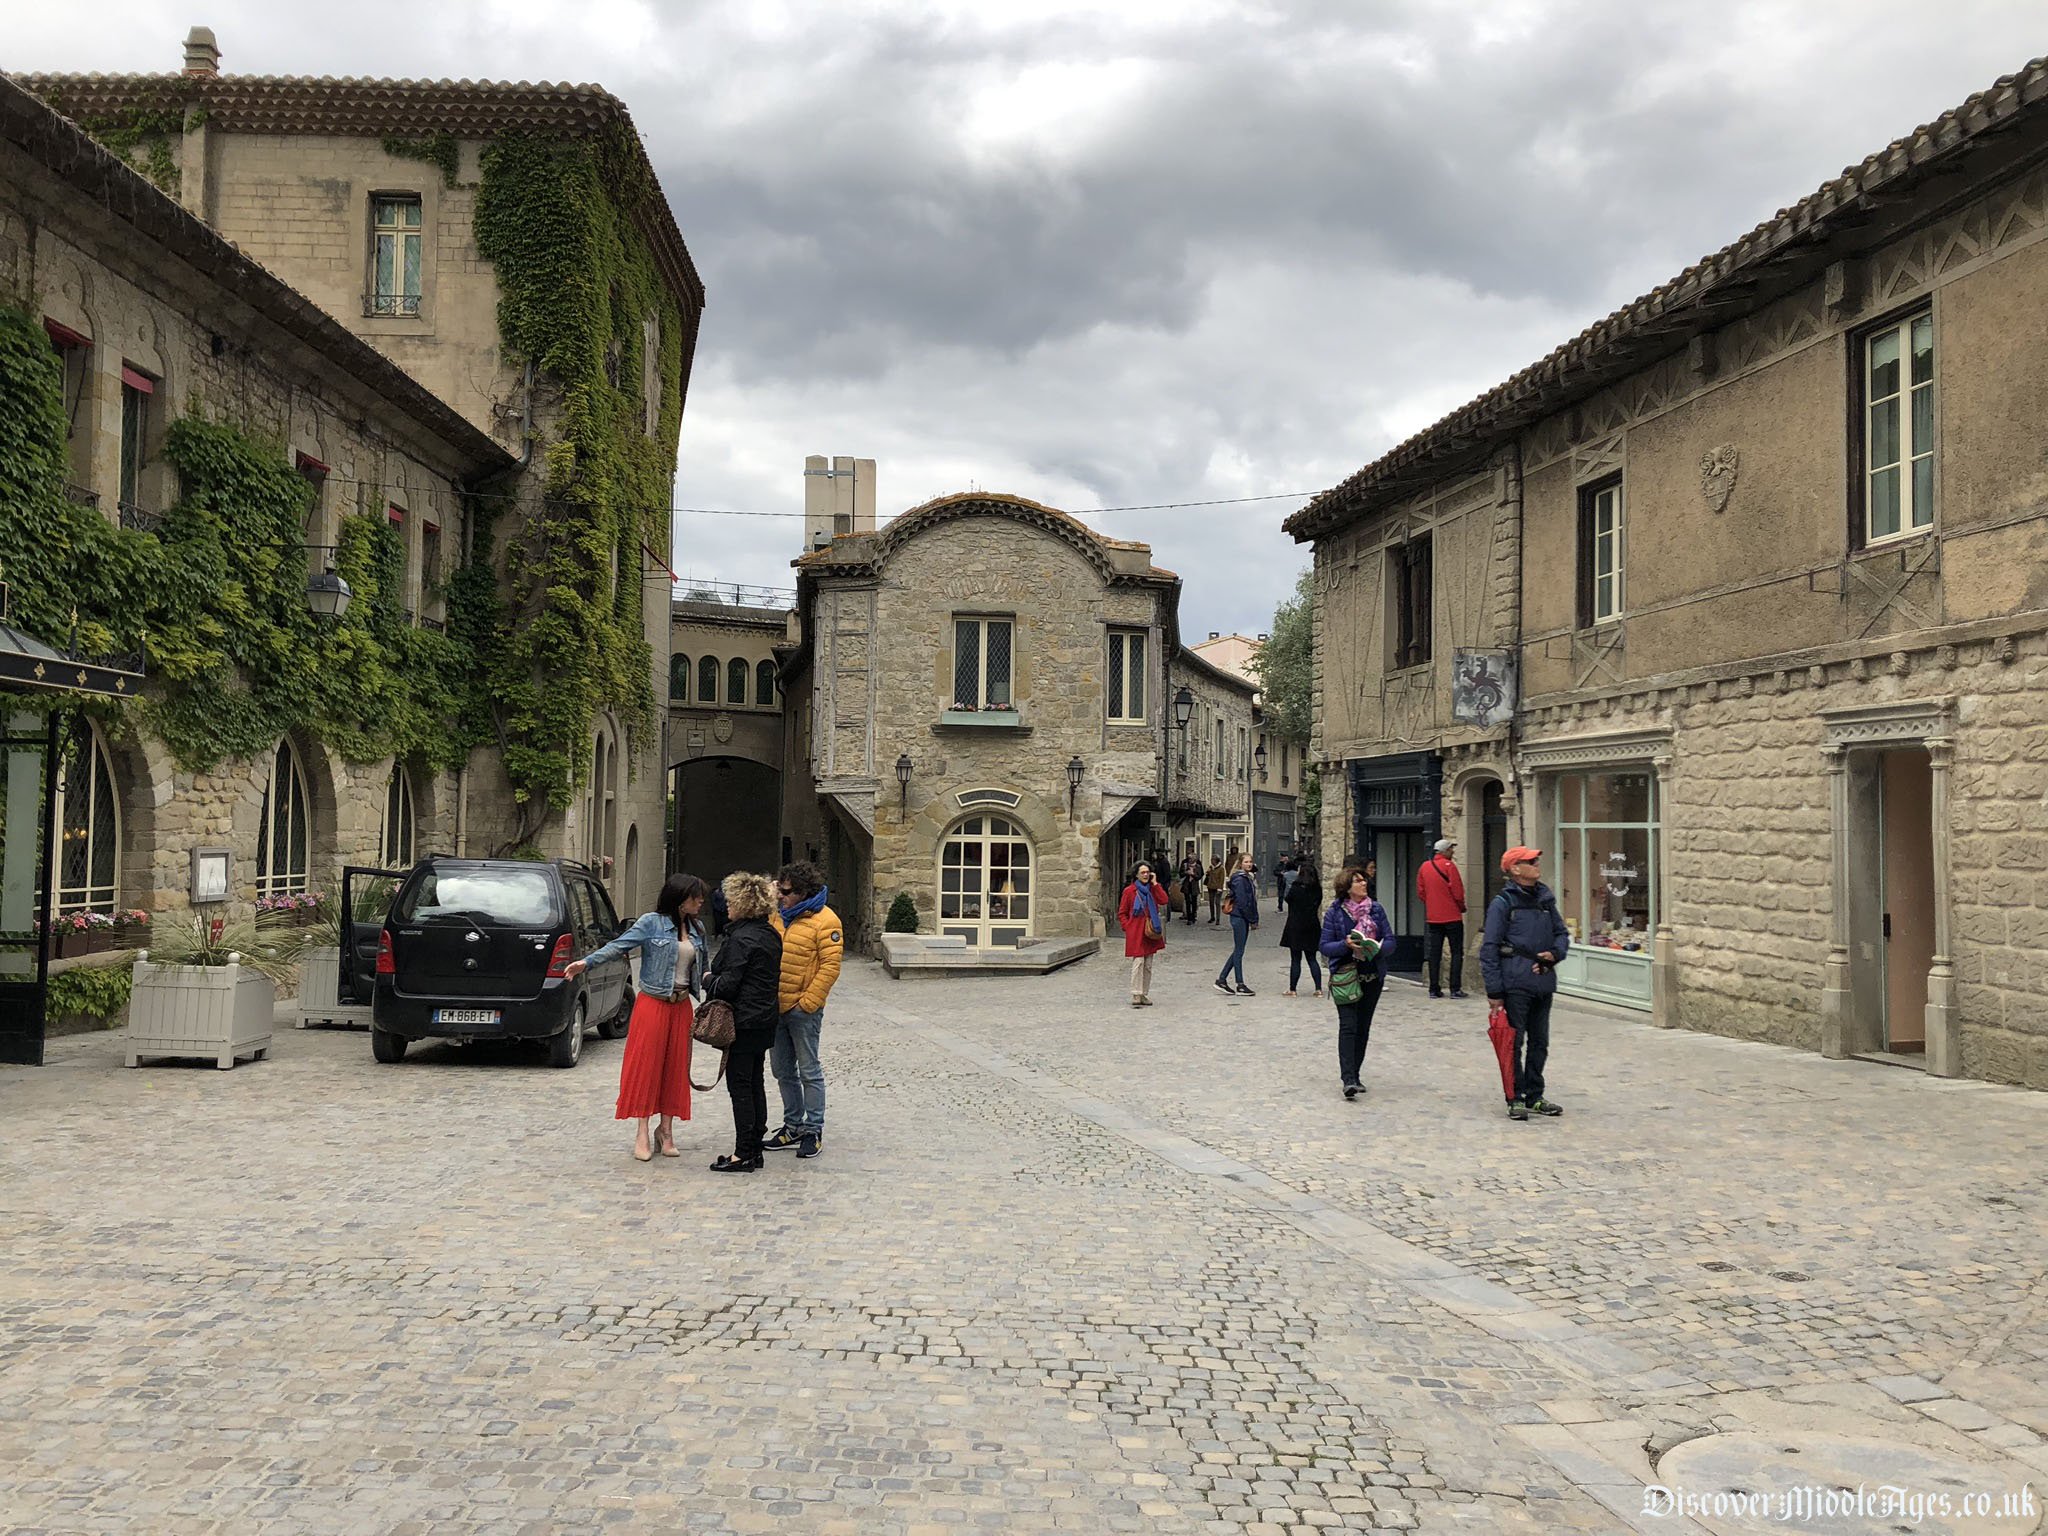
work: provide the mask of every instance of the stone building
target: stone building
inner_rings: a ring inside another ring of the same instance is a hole
[[[584,857],[604,871],[619,907],[641,906],[658,881],[667,774],[663,739],[670,621],[668,502],[703,289],[624,105],[593,86],[223,75],[212,33],[194,28],[178,75],[22,75],[20,83],[122,150],[188,213],[307,298],[505,451],[511,461],[489,487],[468,487],[464,558],[490,569],[504,610],[491,742],[472,754],[468,842],[477,852],[522,849]],[[455,497],[402,510],[408,612],[419,620],[439,618],[458,508]],[[330,418],[301,412],[290,424],[288,451],[329,469],[320,517],[379,501],[392,479],[378,463],[339,464],[347,444]],[[602,272],[604,282],[565,284],[565,272]]]
[[[19,456],[0,466],[13,516],[28,519],[4,557],[17,602],[72,601],[97,573],[78,569],[81,519],[104,519],[107,555],[146,572],[173,557],[221,560],[223,582],[205,597],[226,623],[262,585],[251,570],[277,571],[276,590],[302,612],[308,560],[298,545],[254,536],[231,499],[180,514],[180,500],[211,495],[207,466],[181,459],[180,423],[203,422],[222,435],[197,445],[213,453],[237,441],[276,455],[270,471],[301,491],[287,535],[315,545],[314,573],[359,536],[428,551],[399,589],[364,587],[335,635],[374,654],[417,620],[440,639],[437,545],[451,557],[468,536],[461,493],[513,469],[514,455],[363,341],[177,205],[15,83],[0,77],[0,326],[6,326],[11,453],[22,451],[22,405],[44,382],[58,387],[61,475],[47,482]],[[228,850],[233,893],[244,903],[331,889],[341,864],[392,865],[423,849],[461,847],[476,809],[476,790],[465,771],[321,736],[305,724],[278,730],[245,753],[212,751],[207,711],[232,712],[231,696],[180,715],[184,731],[148,727],[165,698],[159,681],[121,713],[78,722],[60,783],[52,898],[56,912],[173,911],[188,901],[195,848]],[[204,669],[164,634],[145,637],[153,672],[191,675]],[[181,761],[167,734],[207,760]]]
[[[2048,390],[2048,61],[2037,61],[1845,174],[1328,491],[1289,521],[1295,538],[1315,543],[1319,760],[1347,785],[1346,816],[1327,815],[1326,854],[1448,825],[1492,853],[1491,823],[1542,848],[1578,945],[1562,976],[1568,992],[1652,1010],[1660,1022],[1914,1064],[1935,1071],[2048,1087],[2048,923],[2048,477],[2040,405]]]
[[[1265,708],[1262,689],[1254,694],[1250,847],[1262,872],[1274,870],[1280,857],[1296,848],[1306,833],[1301,816],[1302,775],[1306,765],[1307,741],[1284,734]],[[1189,645],[1188,651],[1260,689],[1255,662],[1268,637],[1211,632],[1206,640]]]
[[[872,941],[899,892],[914,899],[923,934],[954,936],[976,949],[1007,949],[1035,939],[1099,937],[1132,861],[1171,848],[1171,829],[1245,828],[1251,688],[1180,649],[1177,576],[1153,566],[1147,546],[1107,539],[1061,511],[1015,497],[974,493],[944,497],[902,513],[877,532],[842,535],[798,560],[800,639],[783,656],[793,770],[785,779],[785,833],[799,850],[819,852],[853,937]],[[1173,701],[1185,687],[1190,722],[1178,730]]]
[[[777,650],[792,638],[794,592],[697,585],[673,602],[669,698],[671,867],[716,880],[735,870],[772,870],[794,855],[781,836],[787,735]]]

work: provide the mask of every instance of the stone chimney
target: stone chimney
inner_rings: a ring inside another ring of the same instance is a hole
[[[193,26],[184,42],[184,74],[189,77],[216,77],[219,73],[220,52],[213,30],[204,26]]]

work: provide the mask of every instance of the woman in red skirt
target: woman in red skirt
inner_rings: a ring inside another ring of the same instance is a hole
[[[665,881],[654,908],[597,951],[566,966],[564,974],[573,979],[596,960],[641,951],[639,989],[631,1015],[614,1118],[638,1121],[634,1157],[647,1162],[658,1149],[663,1156],[677,1156],[672,1123],[690,1118],[689,1066],[693,1017],[691,997],[701,975],[708,942],[698,916],[709,893],[704,882],[695,876],[675,873]],[[650,1146],[650,1120],[659,1116],[659,1133]]]

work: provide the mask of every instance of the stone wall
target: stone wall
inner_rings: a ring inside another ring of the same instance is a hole
[[[1191,810],[1202,817],[1249,823],[1250,781],[1257,774],[1249,761],[1250,745],[1254,740],[1251,684],[1190,661],[1175,660],[1169,679],[1170,696],[1186,685],[1194,696],[1195,710],[1186,733],[1186,772],[1176,742],[1169,798],[1177,813]],[[1219,760],[1213,726],[1219,721],[1223,729],[1223,751]]]
[[[949,830],[970,814],[1000,814],[1022,825],[1034,847],[1036,888],[1034,932],[1051,935],[1099,934],[1103,811],[1125,791],[1156,793],[1164,724],[1160,637],[1171,578],[1139,585],[1114,584],[1071,540],[994,510],[935,523],[898,545],[886,560],[880,580],[821,577],[811,604],[810,761],[819,789],[856,824],[861,814],[872,818],[872,883],[865,897],[867,931],[878,931],[888,903],[902,889],[914,894],[927,933],[935,924],[938,848]],[[1013,688],[1021,726],[941,723],[953,697],[953,622],[956,615],[1013,616]],[[1147,724],[1111,725],[1106,718],[1107,630],[1115,625],[1148,631]],[[959,794],[980,787],[1018,794],[1016,807],[962,807]],[[1083,781],[1069,811],[1066,765],[1076,757],[1083,763]],[[898,756],[909,756],[913,771],[906,799],[894,775]]]

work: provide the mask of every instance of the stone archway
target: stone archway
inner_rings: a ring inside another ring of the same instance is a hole
[[[671,769],[675,801],[675,870],[692,873],[715,885],[726,875],[739,870],[766,872],[779,867],[781,772],[747,757],[704,757],[689,758]]]

